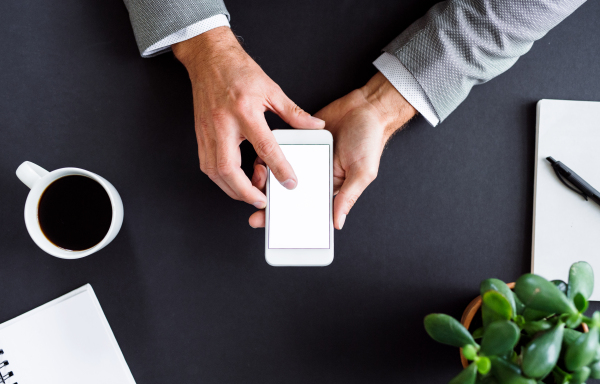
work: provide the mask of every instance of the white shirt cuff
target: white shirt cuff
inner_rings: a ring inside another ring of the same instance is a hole
[[[420,85],[415,78],[406,68],[397,57],[385,51],[380,57],[372,63],[390,82],[411,105],[434,127],[439,123],[439,118],[429,99]]]
[[[149,47],[142,53],[142,57],[148,57],[156,54],[161,51],[165,51],[170,49],[171,45],[187,40],[215,28],[223,26],[231,27],[230,26],[227,16],[223,14],[219,14],[197,22],[170,35]]]

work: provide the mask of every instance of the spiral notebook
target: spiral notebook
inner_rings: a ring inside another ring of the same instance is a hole
[[[42,384],[136,384],[90,284],[88,284],[59,298],[0,325],[0,384]]]
[[[546,158],[550,156],[563,163],[574,171],[595,188],[600,190],[600,102],[553,100],[539,100],[537,107],[537,144],[536,149],[532,256],[532,271],[548,279],[559,279],[567,281],[570,264],[579,261],[587,261],[593,267],[595,274],[595,289],[590,299],[600,301],[600,206],[592,201],[586,201],[579,195],[570,190],[561,183]]]

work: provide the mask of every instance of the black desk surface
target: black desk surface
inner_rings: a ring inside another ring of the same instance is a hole
[[[69,0],[40,2],[8,0],[0,2],[0,321],[7,320],[89,282],[93,286],[137,383],[444,383],[461,370],[456,350],[430,341],[421,323],[426,313],[442,312],[457,316],[477,293],[480,280],[491,276],[511,281],[530,268],[536,102],[542,98],[600,100],[599,2],[588,2],[540,41],[507,73],[473,90],[467,100],[440,127],[432,128],[420,117],[392,140],[383,156],[379,176],[359,200],[342,231],[335,232],[336,261],[327,268],[272,268],[264,261],[264,232],[247,226],[252,207],[231,200],[199,171],[193,124],[191,89],[185,70],[170,53],[148,60],[139,57],[125,7],[120,0]],[[243,37],[247,50],[294,101],[311,113],[364,83],[377,71],[371,64],[385,45],[436,1],[255,1],[227,0],[234,31]],[[50,170],[72,165],[103,175],[120,191],[125,207],[124,227],[113,243],[94,256],[72,261],[54,258],[38,249],[26,232],[22,213],[28,189],[15,176],[17,166],[28,159]],[[249,173],[255,153],[246,142],[243,146],[245,170]],[[285,127],[281,120],[269,116],[272,129]]]

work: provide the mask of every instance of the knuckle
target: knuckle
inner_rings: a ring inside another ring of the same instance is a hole
[[[258,141],[256,145],[255,144],[255,149],[259,157],[263,159],[270,159],[275,153],[277,145],[274,141],[267,138]]]
[[[273,82],[271,85],[272,87],[271,92],[272,92],[277,95],[283,93],[283,91],[281,87],[277,83]]]
[[[218,161],[217,166],[216,165],[218,175],[222,177],[228,177],[232,175],[234,171],[234,169],[233,165],[229,159],[222,159]]]
[[[296,115],[302,115],[304,112],[304,110],[297,105],[296,104],[292,104],[291,108],[291,112]]]
[[[205,166],[203,172],[213,181],[219,179],[219,175],[215,167],[211,166]]]
[[[210,162],[206,161],[201,161],[200,164],[200,170],[206,175],[213,181],[215,181],[215,179],[218,179],[218,175],[214,166],[212,166]]]
[[[363,179],[368,182],[370,183],[374,181],[376,178],[378,174],[378,170],[375,168],[368,168],[370,169],[366,169],[363,174]]]
[[[348,194],[345,199],[349,210],[353,208],[353,207],[357,201],[359,196],[355,194]]]
[[[246,189],[244,189],[237,192],[239,197],[242,201],[250,201],[251,199],[251,193]]]
[[[241,112],[246,113],[252,110],[253,103],[251,98],[246,96],[240,96],[235,100],[234,104],[236,109]]]

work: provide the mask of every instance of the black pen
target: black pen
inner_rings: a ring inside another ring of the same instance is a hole
[[[600,193],[578,175],[562,163],[551,157],[545,158],[550,162],[556,174],[562,183],[575,192],[583,196],[586,201],[588,197],[600,205]],[[574,186],[569,185],[567,181],[572,185]]]

